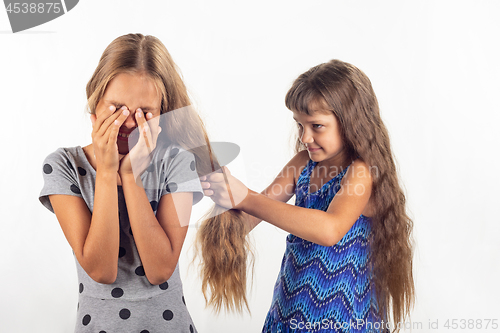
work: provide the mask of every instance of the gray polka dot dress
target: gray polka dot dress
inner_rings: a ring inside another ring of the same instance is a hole
[[[185,304],[178,265],[169,280],[159,285],[151,285],[146,277],[134,240],[128,217],[123,191],[119,185],[118,196],[120,231],[120,242],[117,279],[113,284],[101,284],[91,279],[75,258],[79,283],[79,298],[75,333],[122,333],[197,332]],[[48,196],[54,194],[78,196],[85,201],[92,213],[93,209],[95,182],[95,171],[88,161],[82,148],[78,147],[60,148],[46,158],[43,164],[44,185],[39,198],[42,204],[53,212]],[[158,149],[153,153],[153,161],[141,176],[144,187],[152,208],[155,213],[162,195],[174,192],[193,192],[194,204],[203,197],[201,186],[195,168],[194,155],[178,146],[170,146],[162,150]]]

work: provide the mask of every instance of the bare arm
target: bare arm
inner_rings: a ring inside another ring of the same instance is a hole
[[[84,200],[78,197],[67,195],[53,195],[49,196],[50,201],[65,236],[73,250],[78,261],[82,267],[93,280],[100,283],[110,284],[116,281],[118,260],[119,238],[119,229],[117,196],[116,173],[109,175],[97,173],[96,178],[95,198],[93,215],[91,214]]]
[[[355,161],[348,170],[341,183],[341,188],[330,204],[326,212],[289,205],[279,200],[274,200],[264,195],[248,190],[244,184],[226,172],[236,208],[241,210],[257,219],[266,221],[282,229],[302,238],[321,245],[330,246],[336,244],[347,232],[362,213],[367,209],[371,193],[372,181],[368,167],[363,161]],[[210,188],[214,193],[210,195],[215,202],[225,207],[232,207],[227,190],[221,181],[219,175],[211,175],[209,184],[203,187]],[[286,199],[285,192],[282,187],[282,198]]]
[[[116,140],[119,128],[128,116],[127,111],[120,110],[117,113],[114,106],[99,105],[99,118],[92,114],[91,119],[93,123],[92,139],[97,162],[93,213],[91,214],[83,199],[68,195],[50,195],[49,199],[63,231],[79,263],[91,278],[100,283],[113,283],[116,279],[117,273],[119,242],[119,229],[117,183],[117,174],[119,162]]]
[[[156,216],[153,211],[143,188],[137,185],[133,175],[129,174],[122,176],[122,184],[130,222],[136,245],[148,280],[151,284],[158,285],[168,280],[174,271],[178,261],[184,240],[187,232],[193,199],[193,194],[189,192],[173,193],[164,195],[160,200]]]
[[[261,192],[262,195],[270,199],[285,203],[289,201],[293,197],[297,180],[298,177],[307,163],[309,158],[307,152],[308,151],[302,151],[294,156],[280,172],[271,184]],[[263,219],[250,214],[248,212],[242,211],[250,227],[250,231],[258,225]]]
[[[372,181],[367,165],[360,161],[355,161],[342,180],[341,188],[330,204],[326,212],[294,206],[270,199],[265,196],[251,191],[239,208],[247,213],[260,218],[292,234],[315,243],[326,246],[331,246],[339,242],[352,226],[365,209],[369,201],[371,193]]]
[[[140,175],[151,160],[151,151],[155,148],[158,135],[161,130],[158,125],[159,118],[152,118],[152,114],[148,114],[149,124],[142,115],[142,111],[138,109],[134,115],[139,126],[140,136],[138,142],[121,161],[119,170],[130,223],[134,238],[145,273],[146,277],[151,284],[158,285],[168,280],[174,271],[177,264],[188,227],[193,199],[193,193],[187,192],[170,193],[162,196],[158,205],[156,216],[153,211],[145,191],[141,183]]]

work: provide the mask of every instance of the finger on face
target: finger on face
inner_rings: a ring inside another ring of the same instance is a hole
[[[117,110],[116,106],[111,104],[112,105],[107,105],[102,107],[101,110],[96,110],[96,115],[97,119],[103,118],[105,119],[109,117],[115,112],[117,111]]]
[[[140,108],[136,110],[135,116],[137,124],[138,124],[140,133],[142,138],[143,138],[148,149],[153,149],[151,136],[150,129],[141,109]]]
[[[118,118],[119,114],[119,112],[115,112],[117,108],[113,105],[109,105],[108,107],[94,115],[93,130],[93,132],[101,132],[101,135],[106,131],[114,120]],[[126,108],[127,107],[123,107],[119,110],[125,110]]]
[[[91,120],[93,127],[94,131],[95,131],[99,130],[102,124],[107,117],[114,112],[116,106],[112,105],[106,106],[100,102],[99,103],[96,110],[95,110],[94,114],[91,115]],[[103,114],[109,115],[103,118]]]
[[[117,139],[118,133],[120,128],[127,118],[130,113],[127,109],[125,109],[121,112],[116,114],[116,117],[108,129],[109,129],[108,142],[111,143],[115,143]]]
[[[124,106],[104,120],[104,123],[101,125],[102,131],[107,131],[112,125],[120,127],[125,121],[131,112]]]
[[[123,107],[119,110],[122,110],[122,112],[117,112],[117,117],[114,122],[114,125],[118,125],[119,128],[124,122],[125,122],[128,117],[130,113],[130,111],[125,107]]]
[[[146,122],[143,112],[139,107],[135,112],[135,118],[138,125],[139,126],[143,126]]]
[[[145,120],[148,126],[151,133],[151,136],[153,143],[155,147],[158,136],[161,131],[161,127],[159,125],[159,117],[155,117],[154,118],[153,113],[149,112],[145,115]]]

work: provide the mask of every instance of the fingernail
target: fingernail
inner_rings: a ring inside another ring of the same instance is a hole
[[[117,121],[116,119],[114,122],[115,125],[118,125],[119,123],[118,119]]]
[[[148,112],[150,113],[147,113],[147,118],[150,119],[152,118],[152,113]]]
[[[122,114],[123,112],[123,115],[127,116],[131,113],[127,110],[123,110]]]
[[[142,117],[142,113],[140,110],[139,112],[139,108],[137,112],[137,117],[140,117],[138,118]]]
[[[115,109],[115,107],[116,106],[113,105],[109,106],[109,110],[112,111],[116,110]]]
[[[126,106],[122,106],[121,108],[122,110],[126,110],[128,108]]]

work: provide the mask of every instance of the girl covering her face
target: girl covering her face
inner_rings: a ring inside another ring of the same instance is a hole
[[[191,104],[186,89],[166,48],[156,37],[130,34],[116,39],[106,48],[92,77],[87,85],[87,98],[93,126],[91,145],[60,148],[45,159],[43,168],[45,184],[40,194],[40,201],[55,214],[75,256],[79,282],[79,300],[75,332],[196,332],[195,328],[185,304],[179,272],[178,261],[187,230],[192,205],[201,199],[202,193],[197,171],[205,166],[198,157],[187,149],[202,145],[209,146],[203,125],[196,113],[185,108]]]

